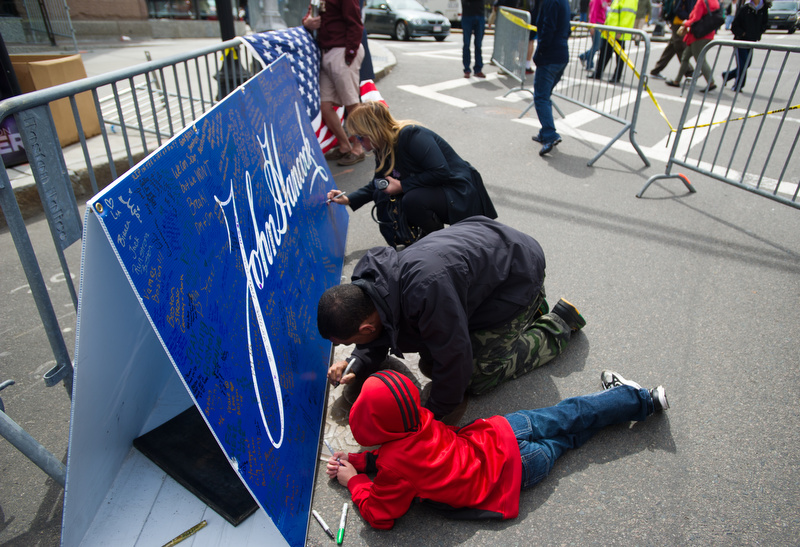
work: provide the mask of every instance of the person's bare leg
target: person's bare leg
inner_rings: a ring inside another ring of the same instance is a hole
[[[355,149],[350,142],[335,110],[333,103],[322,101],[320,108],[320,112],[325,125],[332,131],[338,142],[339,149],[342,154],[346,154]],[[357,148],[361,148],[360,143]]]

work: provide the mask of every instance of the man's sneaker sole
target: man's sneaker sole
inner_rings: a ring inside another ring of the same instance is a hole
[[[608,370],[604,370],[601,374],[601,381],[604,391],[621,385],[627,385],[635,388],[636,389],[642,389],[641,385],[635,382],[626,379],[616,372]]]
[[[665,388],[660,385],[650,391],[651,397],[653,401],[655,410],[663,411],[669,409],[670,405],[667,398]]]
[[[551,311],[560,317],[565,321],[572,331],[577,331],[584,327],[587,324],[585,320],[574,305],[561,298]]]

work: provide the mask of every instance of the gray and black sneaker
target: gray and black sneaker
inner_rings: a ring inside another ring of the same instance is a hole
[[[627,385],[642,390],[642,386],[635,382],[627,380],[618,373],[608,370],[604,370],[601,374],[601,381],[603,389],[607,390],[622,385]],[[659,385],[658,387],[649,390],[654,406],[654,411],[662,411],[670,408],[664,387]]]
[[[635,382],[627,380],[618,373],[608,370],[604,370],[601,374],[601,381],[604,391],[621,385],[627,385],[635,388],[636,389],[642,389],[642,386]]]
[[[551,311],[564,320],[573,332],[579,330],[585,326],[586,322],[585,320],[574,305],[564,299],[560,299]]]

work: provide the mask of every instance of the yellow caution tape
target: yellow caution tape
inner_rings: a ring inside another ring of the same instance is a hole
[[[641,79],[641,75],[616,39],[616,36],[611,37],[608,31],[600,31],[603,37],[613,48],[615,52],[628,66],[634,73],[637,78]],[[796,105],[785,109],[779,109],[757,114],[726,120],[719,121],[695,126],[689,126],[683,127],[684,130],[688,129],[708,127],[714,125],[779,113],[785,111],[800,109],[800,105]],[[646,82],[644,87],[659,113],[668,125],[672,134],[678,131],[673,127],[649,86]],[[520,18],[512,14],[501,8],[500,13],[515,24],[532,31],[537,31],[536,27],[526,23]],[[576,28],[572,26],[572,31]]]
[[[528,30],[533,31],[538,31],[537,27],[530,25],[520,18],[501,8],[500,13],[513,23]]]
[[[769,115],[793,110],[800,109],[800,105],[795,105],[787,108],[783,108],[761,113],[729,119],[693,126],[689,126],[683,127],[684,130],[696,128],[700,128],[737,121]]]
[[[521,27],[534,32],[538,31],[537,27],[529,24],[520,18],[501,8],[500,13],[513,23]],[[570,30],[573,32],[579,27],[573,25]]]
[[[615,52],[631,69],[637,78],[641,79],[641,75],[637,70],[635,66],[620,45],[615,36],[611,37],[608,31],[601,31],[602,37],[611,44]],[[662,117],[666,122],[670,129],[670,132],[675,132],[676,130],[672,125],[658,102],[654,96],[652,91],[645,81],[645,89]]]

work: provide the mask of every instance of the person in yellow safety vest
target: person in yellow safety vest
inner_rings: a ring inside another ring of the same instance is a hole
[[[634,28],[638,6],[638,0],[614,0],[610,6],[604,25],[628,28]],[[615,32],[608,32],[606,37],[603,37],[595,73],[588,78],[600,80],[605,69],[611,57],[612,53],[616,54],[612,44],[613,40],[617,40],[621,49],[624,50],[625,42],[631,39],[631,35],[627,33],[618,34]],[[608,81],[612,83],[619,83],[624,69],[624,63],[617,54],[617,62],[614,74]]]

